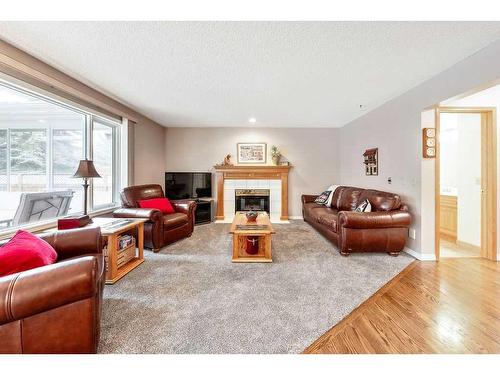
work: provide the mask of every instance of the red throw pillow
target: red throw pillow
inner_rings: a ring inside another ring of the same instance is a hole
[[[161,211],[162,213],[166,214],[170,214],[175,213],[175,211],[171,203],[168,198],[152,198],[154,199],[141,200],[138,202],[140,207],[143,208],[157,209]]]
[[[55,263],[57,259],[57,253],[53,247],[45,241],[38,237],[26,231],[19,230],[12,239],[0,248],[0,276],[4,276],[24,271],[43,266]]]

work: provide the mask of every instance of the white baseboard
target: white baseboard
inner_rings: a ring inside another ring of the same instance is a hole
[[[289,221],[287,220],[282,220],[278,218],[280,217],[271,217],[271,222],[273,223],[282,224],[289,223]],[[234,217],[226,217],[225,219],[221,220],[214,220],[214,222],[219,223],[232,223]],[[289,216],[288,219],[291,220],[303,220],[303,216],[301,215],[299,216]]]
[[[288,220],[284,220],[272,218],[271,220],[270,218],[271,223],[276,224],[290,224],[290,221]],[[216,220],[213,222],[220,224],[229,224],[233,222],[233,218],[226,218],[222,220]]]
[[[436,259],[435,254],[423,254],[415,251],[407,247],[405,247],[403,251],[407,253],[413,257],[421,261],[436,261]]]

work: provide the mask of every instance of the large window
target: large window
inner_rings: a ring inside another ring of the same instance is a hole
[[[82,181],[72,177],[80,160],[84,158],[94,159],[96,168],[102,177],[94,180],[91,184],[89,206],[90,211],[115,205],[119,180],[119,169],[116,149],[120,132],[119,124],[84,111],[9,85],[0,81],[0,230],[10,227],[32,224],[62,216],[83,211],[83,196]]]
[[[102,121],[96,120],[93,123],[93,158],[94,164],[101,177],[92,181],[93,185],[93,203],[94,207],[99,207],[107,205],[113,202],[113,183],[115,171],[114,154],[114,150],[116,149],[114,133],[115,128],[106,124]]]
[[[0,192],[6,191],[8,186],[7,181],[7,138],[8,134],[6,130],[0,128]],[[0,218],[1,221],[1,215]]]

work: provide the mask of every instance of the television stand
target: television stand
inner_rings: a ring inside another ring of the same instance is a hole
[[[197,204],[197,205],[195,213],[195,225],[210,223],[212,222],[212,205],[213,207],[212,201],[210,198],[206,199],[200,199],[198,198],[194,200]]]

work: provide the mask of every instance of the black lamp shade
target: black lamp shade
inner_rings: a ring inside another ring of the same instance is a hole
[[[95,168],[92,160],[88,160],[87,159],[83,160],[80,160],[79,165],[77,170],[73,176],[75,178],[97,178],[101,177],[98,173]]]

